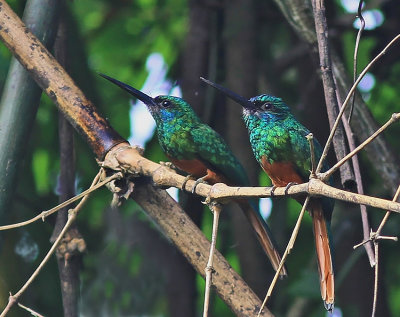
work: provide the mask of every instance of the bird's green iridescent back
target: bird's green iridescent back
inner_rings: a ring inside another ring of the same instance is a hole
[[[168,156],[178,160],[188,160],[197,159],[201,161],[210,169],[225,176],[231,182],[238,185],[245,186],[249,184],[246,174],[242,166],[233,154],[221,136],[207,125],[201,122],[190,106],[183,100],[179,98],[170,96],[160,96],[155,99],[169,100],[170,105],[166,107],[158,109],[156,114],[153,110],[152,114],[156,121],[158,138],[161,147]]]

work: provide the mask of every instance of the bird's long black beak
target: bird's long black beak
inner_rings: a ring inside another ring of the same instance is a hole
[[[245,98],[222,86],[213,82],[202,77],[200,77],[201,80],[220,91],[233,100],[244,107],[245,108],[249,109],[253,109],[255,108],[254,104]]]
[[[149,106],[157,106],[153,98],[142,92],[122,82],[107,75],[100,73],[98,74],[126,91],[144,103]]]

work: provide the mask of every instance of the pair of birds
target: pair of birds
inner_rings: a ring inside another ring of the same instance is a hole
[[[180,98],[171,96],[160,96],[153,98],[130,86],[106,75],[99,74],[146,104],[156,123],[158,139],[162,149],[174,165],[189,174],[213,184],[223,182],[229,185],[250,186],[245,171],[220,135],[207,125],[202,123],[189,104]],[[303,183],[308,181],[311,168],[311,158],[309,145],[306,137],[310,132],[292,115],[288,106],[279,98],[265,94],[254,97],[248,100],[221,86],[205,79],[201,78],[205,82],[224,93],[243,107],[243,117],[248,130],[251,144],[256,159],[270,178],[274,186],[286,186],[291,183]],[[326,309],[332,312],[334,305],[334,276],[330,244],[330,224],[333,207],[333,200],[326,198],[313,199],[309,202],[308,209],[312,218],[320,281],[321,295]],[[242,199],[236,200],[247,217],[275,270],[277,269],[281,259],[267,225],[263,220],[254,202]],[[314,147],[316,160],[320,158],[322,151],[320,144],[316,141]],[[282,267],[281,276],[287,276],[286,269]],[[303,202],[305,198],[298,198],[298,202]],[[325,170],[329,167],[324,165]]]

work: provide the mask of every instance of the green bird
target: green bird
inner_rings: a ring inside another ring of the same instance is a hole
[[[145,104],[155,120],[158,139],[162,150],[174,165],[185,172],[211,184],[222,182],[229,185],[244,186],[249,186],[249,182],[244,169],[220,135],[210,127],[202,122],[187,102],[180,98],[171,96],[160,96],[153,98],[130,86],[106,75],[100,75],[125,90]],[[276,248],[269,229],[259,213],[255,203],[242,199],[235,200],[242,209],[253,228],[260,243],[270,260],[275,270],[278,268],[281,258]],[[280,275],[284,277],[287,273],[284,267]]]
[[[270,178],[273,185],[281,187],[296,183],[300,184],[308,181],[311,169],[311,162],[310,147],[306,137],[310,132],[292,114],[289,107],[279,98],[265,94],[254,97],[248,100],[241,96],[223,87],[201,77],[206,83],[221,91],[243,107],[243,118],[248,130],[250,141],[254,155],[262,168]],[[334,305],[334,275],[331,252],[330,239],[330,225],[334,200],[326,198],[314,199],[307,205],[312,218],[319,272],[321,294],[326,309],[332,312]],[[314,149],[316,160],[320,159],[322,152],[322,147],[314,138]],[[299,202],[303,203],[305,198],[298,198]],[[325,163],[324,171],[330,168]]]

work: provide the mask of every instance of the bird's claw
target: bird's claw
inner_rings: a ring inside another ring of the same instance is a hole
[[[184,190],[187,182],[190,180],[194,180],[195,178],[194,179],[193,175],[190,175],[190,174],[186,176],[181,186],[181,190]]]
[[[291,186],[296,185],[298,185],[298,183],[294,182],[290,182],[286,185],[284,193],[286,194],[284,195],[288,195],[288,190],[289,190]]]
[[[206,184],[208,183],[204,180],[206,176],[199,178],[196,180],[191,192],[192,192],[193,195],[195,192],[195,190],[198,184],[202,183]]]
[[[274,193],[277,187],[278,186],[273,185],[270,192],[271,198],[275,197],[275,193]]]

